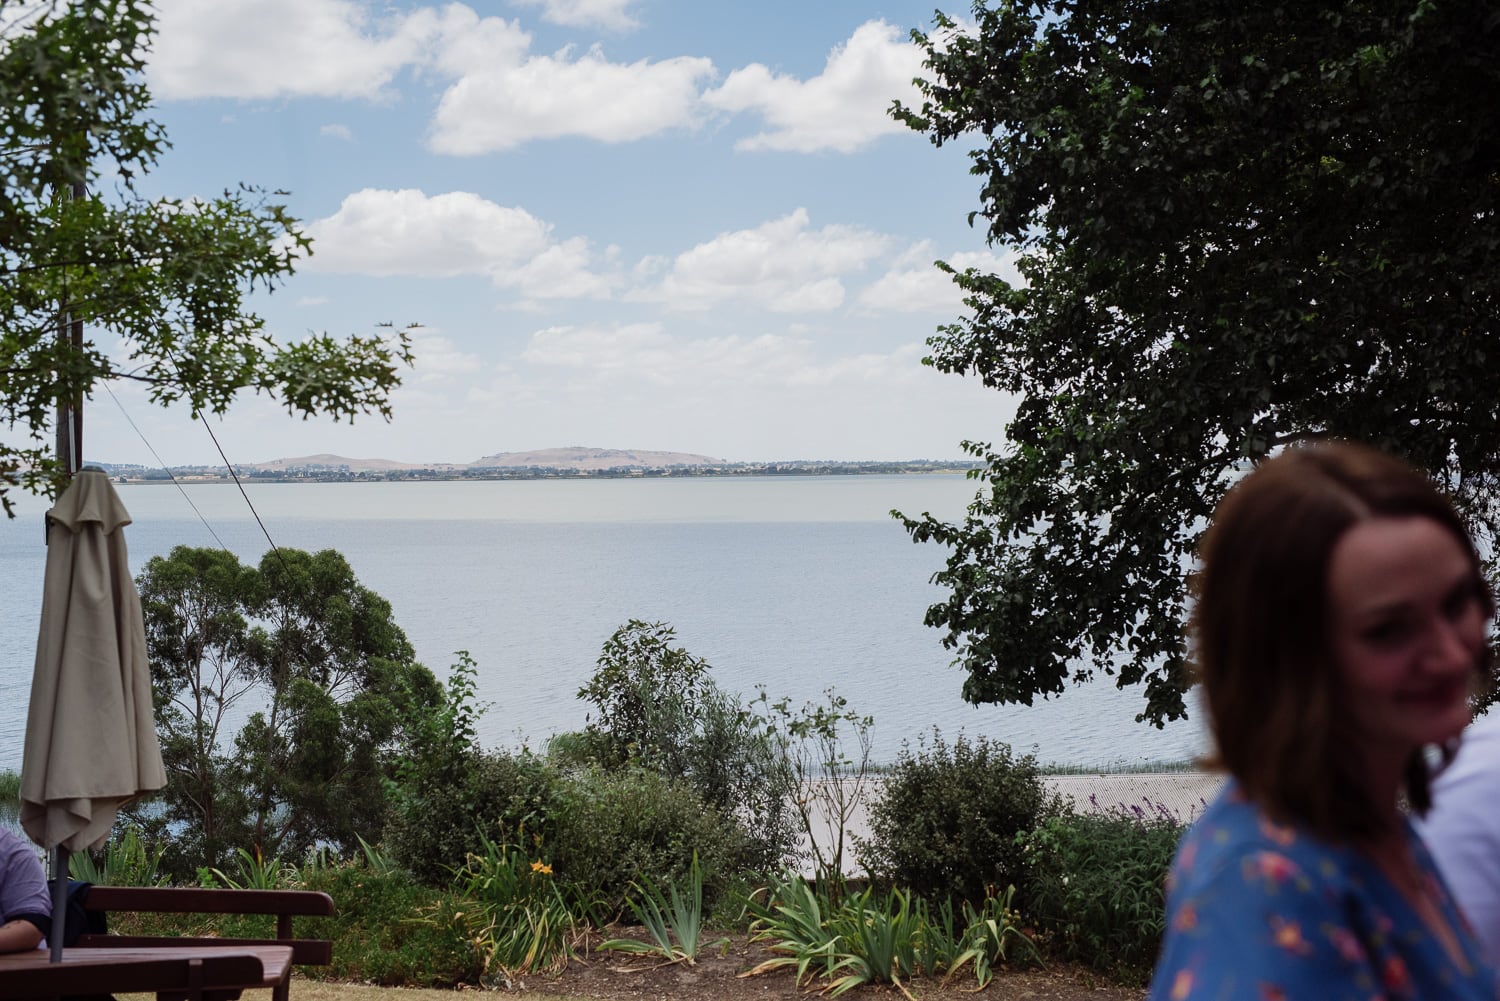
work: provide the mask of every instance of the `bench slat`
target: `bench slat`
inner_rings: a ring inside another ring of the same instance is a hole
[[[228,947],[270,944],[270,940],[264,939],[233,938],[202,936],[142,936],[107,934],[86,934],[79,937],[74,947],[87,948],[174,947],[179,946]],[[284,939],[274,943],[292,947],[292,965],[329,965],[332,961],[332,940]]]
[[[99,911],[126,911],[164,913],[199,913],[331,916],[335,911],[333,900],[328,894],[319,891],[235,889],[181,887],[121,887],[94,885],[89,890],[84,902],[85,909]]]

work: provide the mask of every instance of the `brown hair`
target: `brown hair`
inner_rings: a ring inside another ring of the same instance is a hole
[[[1328,569],[1337,541],[1355,524],[1377,517],[1427,517],[1448,529],[1468,553],[1487,614],[1493,615],[1494,603],[1469,534],[1451,503],[1426,476],[1401,461],[1367,447],[1344,442],[1325,442],[1290,449],[1260,465],[1227,493],[1200,545],[1201,570],[1193,576],[1193,654],[1205,694],[1219,765],[1236,777],[1245,793],[1279,820],[1299,822],[1326,839],[1347,840],[1378,834],[1389,806],[1370,802],[1363,786],[1353,721],[1329,647]],[[1430,803],[1427,766],[1419,748],[1407,765],[1405,794],[1412,807],[1423,812]],[[1487,677],[1488,645],[1475,668]]]

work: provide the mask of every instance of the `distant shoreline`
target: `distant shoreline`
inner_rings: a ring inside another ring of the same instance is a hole
[[[721,463],[711,465],[623,466],[595,469],[560,466],[454,467],[443,464],[395,469],[354,469],[344,466],[314,466],[272,469],[243,466],[235,469],[240,480],[261,483],[321,483],[591,479],[862,475],[965,473],[980,467],[979,463],[930,460],[883,462],[833,462],[800,460],[783,462]],[[115,482],[128,484],[233,482],[228,469],[200,466],[150,469],[106,463],[91,463],[107,471]]]

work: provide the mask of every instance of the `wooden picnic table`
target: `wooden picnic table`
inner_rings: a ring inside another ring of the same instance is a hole
[[[0,999],[35,999],[77,995],[152,992],[162,1001],[235,1001],[246,988],[276,988],[286,982],[292,965],[293,949],[287,945],[179,946],[155,945],[127,947],[74,947],[64,949],[59,963],[51,963],[48,949],[0,954]]]

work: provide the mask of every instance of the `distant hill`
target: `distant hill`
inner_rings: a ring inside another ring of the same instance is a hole
[[[237,464],[237,468],[263,472],[390,472],[406,470],[521,469],[529,468],[590,471],[626,468],[662,468],[676,466],[720,466],[729,464],[725,460],[696,454],[648,450],[625,450],[578,447],[567,447],[517,452],[495,453],[467,463],[405,462],[380,458],[353,458],[326,453],[297,457],[281,458],[265,462]]]
[[[522,452],[504,452],[483,457],[468,464],[471,468],[521,468],[538,467],[545,468],[599,470],[628,467],[657,468],[675,466],[704,466],[727,465],[726,460],[696,454],[662,451],[601,449],[581,447],[566,447]]]
[[[238,463],[237,468],[265,471],[314,470],[384,471],[425,468],[462,468],[462,464],[430,464],[409,463],[379,458],[359,459],[323,453],[299,457],[283,458],[257,463]]]

